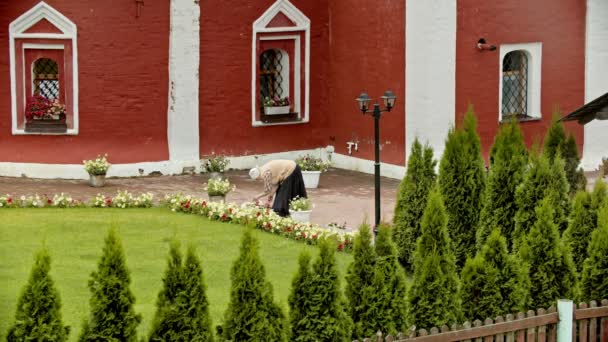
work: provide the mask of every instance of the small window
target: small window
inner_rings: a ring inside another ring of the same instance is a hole
[[[58,64],[54,60],[46,58],[41,58],[36,61],[33,66],[33,88],[34,94],[40,95],[51,100],[59,98],[60,91],[59,91]]]
[[[290,86],[289,81],[290,75],[289,56],[286,51],[279,49],[269,49],[262,52],[259,57],[259,63],[260,67],[259,74],[260,105],[261,121],[265,123],[287,122],[299,119],[298,115],[295,111],[290,95]]]
[[[514,116],[517,117],[527,117],[528,112],[527,107],[528,77],[528,59],[524,51],[514,51],[509,53],[505,56],[503,61],[502,76],[503,87],[502,88],[502,110],[503,118]]]

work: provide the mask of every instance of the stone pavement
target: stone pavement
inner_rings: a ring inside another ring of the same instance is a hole
[[[0,177],[0,194],[10,194],[14,196],[44,194],[51,196],[62,192],[70,194],[74,199],[89,200],[98,193],[113,195],[119,190],[126,190],[137,195],[144,192],[152,192],[157,200],[165,195],[179,192],[205,198],[206,194],[203,190],[203,185],[208,179],[208,175],[191,175],[124,178],[110,178],[106,180],[106,186],[102,188],[89,187],[87,180],[71,180],[16,178]],[[374,175],[333,168],[321,175],[318,189],[307,189],[309,197],[315,206],[311,215],[311,222],[324,226],[333,222],[341,225],[345,223],[348,228],[355,228],[366,219],[370,223],[374,223]],[[225,174],[236,187],[236,191],[228,194],[227,201],[240,204],[251,199],[262,190],[262,183],[249,179],[247,171],[230,171]],[[383,220],[388,221],[392,219],[399,180],[382,177],[381,212]]]

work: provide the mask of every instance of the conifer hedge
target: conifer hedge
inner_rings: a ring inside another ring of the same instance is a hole
[[[608,202],[599,210],[598,219],[598,227],[593,231],[589,245],[587,258],[584,262],[582,272],[582,300],[588,301],[593,300],[597,301],[608,298]]]
[[[265,279],[265,269],[260,259],[258,242],[252,235],[250,230],[246,230],[243,236],[239,256],[235,261],[231,270],[231,287],[229,304],[224,316],[224,323],[220,328],[221,336],[224,340],[237,341],[285,341],[287,336],[286,323],[286,318],[279,305],[274,302],[272,285]]]
[[[23,289],[17,303],[17,307],[14,324],[8,328],[7,341],[11,342],[24,341],[67,341],[70,330],[70,327],[64,325],[62,321],[61,310],[61,302],[59,294],[49,273],[51,266],[51,258],[47,250],[43,249],[36,253],[34,263],[27,283]]]
[[[416,241],[420,234],[420,223],[427,200],[428,194],[430,190],[434,185],[436,176],[435,171],[436,162],[433,158],[433,151],[431,147],[427,145],[423,147],[416,137],[408,157],[406,174],[399,186],[393,220],[394,225],[393,238],[397,247],[400,262],[405,268],[407,272],[412,272],[413,268],[413,252],[416,247]]]
[[[572,133],[567,136],[562,122],[558,121],[560,115],[558,111],[554,115],[552,123],[547,132],[544,139],[543,154],[546,154],[552,164],[557,156],[561,157],[565,163],[565,172],[571,195],[580,190],[584,190],[586,185],[586,179],[583,170],[579,168],[580,160],[578,149],[575,139]]]
[[[477,132],[477,121],[472,106],[469,106],[462,129],[451,129],[446,140],[445,147],[440,163],[438,181],[448,216],[448,231],[454,247],[457,267],[461,268],[467,259],[475,254],[475,237],[478,227],[480,214],[482,207],[482,196],[485,185],[485,166],[481,154],[480,138]]]
[[[518,209],[515,200],[516,189],[523,180],[528,157],[528,153],[523,140],[523,135],[517,123],[513,121],[501,126],[491,150],[490,157],[490,166],[483,198],[483,209],[481,210],[479,227],[476,236],[477,249],[481,250],[487,236],[496,228],[500,229],[501,233],[505,236],[510,247],[515,224],[514,218]]]
[[[105,340],[112,341],[116,340],[125,342],[138,341],[136,331],[138,325],[141,321],[141,315],[134,312],[135,298],[129,287],[131,282],[129,271],[127,267],[122,245],[114,229],[110,229],[105,241],[101,258],[98,265],[98,269],[92,273],[88,285],[91,292],[90,307],[90,315],[84,322],[82,334],[79,341],[96,341]]]
[[[414,256],[414,275],[412,284],[408,291],[408,324],[420,327],[428,327],[439,326],[458,322],[462,318],[459,294],[459,281],[456,271],[455,259],[447,229],[447,215],[440,193],[436,187],[429,195],[428,202],[422,220],[421,226],[422,234],[417,242],[417,246]]]

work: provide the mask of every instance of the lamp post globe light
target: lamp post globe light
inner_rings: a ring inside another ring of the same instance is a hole
[[[380,222],[380,162],[379,151],[380,153],[379,144],[379,121],[383,112],[390,112],[394,106],[397,98],[391,90],[387,90],[381,98],[383,101],[384,109],[381,109],[379,103],[374,103],[373,109],[369,110],[369,106],[372,100],[368,94],[363,91],[356,100],[358,103],[360,111],[364,114],[368,114],[372,115],[374,119],[375,149],[375,161],[374,165],[375,183],[375,220],[374,233],[377,233],[378,226]]]

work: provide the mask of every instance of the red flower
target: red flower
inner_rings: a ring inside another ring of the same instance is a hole
[[[256,214],[256,217],[261,215],[261,212],[258,211]]]
[[[107,205],[110,205],[112,202],[111,198],[107,197],[105,201]]]
[[[226,214],[224,214],[221,216],[221,220],[224,221],[226,220]]]
[[[47,202],[48,204],[52,204],[52,200],[49,198],[47,198]]]
[[[341,242],[338,246],[338,250],[341,251],[342,251],[344,246]]]
[[[232,214],[233,213],[233,209],[231,208],[229,208],[229,213]]]
[[[12,198],[9,197],[7,200],[7,203],[12,203]]]

